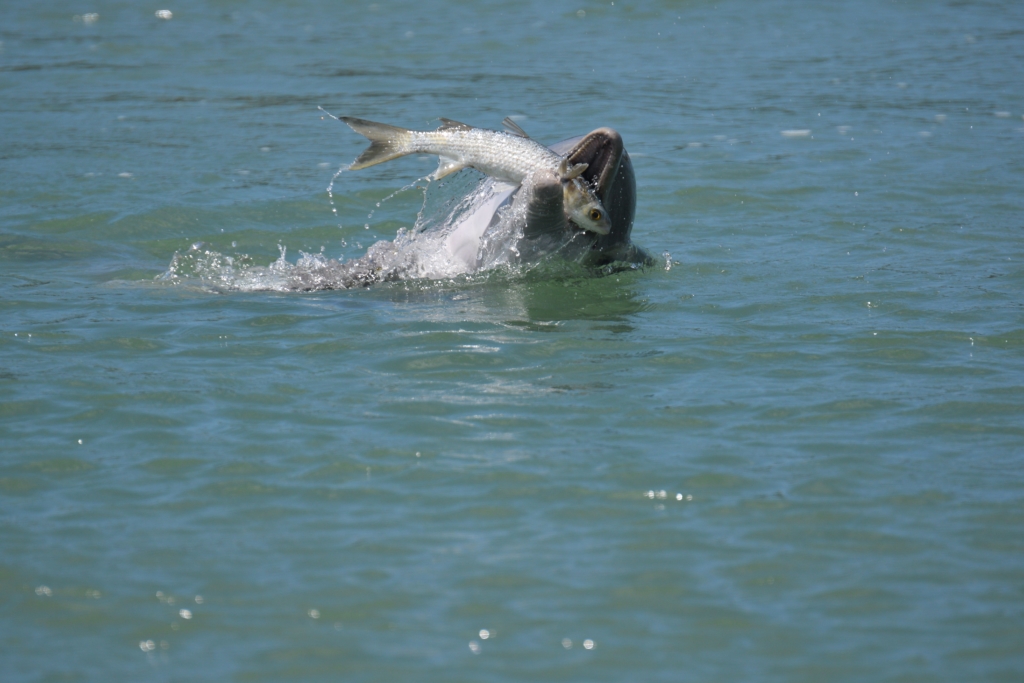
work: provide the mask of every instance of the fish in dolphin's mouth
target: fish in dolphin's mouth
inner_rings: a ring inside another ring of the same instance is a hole
[[[352,129],[370,140],[370,146],[349,166],[349,170],[357,170],[410,154],[437,154],[440,160],[439,167],[431,177],[437,180],[470,166],[493,178],[519,184],[534,176],[556,176],[562,191],[562,202],[566,217],[579,227],[599,235],[607,235],[612,228],[607,212],[587,182],[580,181],[579,176],[588,168],[585,163],[569,163],[565,157],[531,139],[515,124],[505,123],[513,132],[494,131],[478,128],[448,119],[441,119],[442,125],[435,131],[417,131],[352,117],[339,117]]]

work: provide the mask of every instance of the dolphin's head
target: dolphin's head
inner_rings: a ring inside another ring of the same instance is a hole
[[[611,226],[607,234],[597,237],[593,246],[593,250],[613,252],[628,244],[633,223],[636,204],[636,180],[629,156],[624,147],[621,136],[611,128],[603,127],[583,136],[566,140],[552,146],[553,151],[565,155],[569,164],[587,164],[586,168],[580,177],[590,186],[607,211]]]
[[[475,209],[459,218],[447,239],[446,246],[472,269],[483,267],[494,256],[480,244],[502,244],[481,239],[485,232],[502,221],[501,207],[512,204],[525,207],[524,239],[517,249],[522,260],[529,260],[565,247],[564,255],[587,266],[603,267],[617,262],[638,265],[654,263],[648,253],[630,240],[636,205],[636,181],[631,161],[624,148],[621,136],[611,128],[599,128],[586,135],[571,138],[552,145],[550,149],[565,158],[558,171],[545,171],[518,186],[487,178],[480,181],[492,189],[491,199],[477,204]],[[569,244],[565,244],[567,219],[573,233]],[[602,216],[590,215],[591,208],[602,212]],[[500,257],[508,258],[503,249]]]

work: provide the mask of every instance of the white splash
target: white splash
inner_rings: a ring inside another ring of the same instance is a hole
[[[256,265],[252,257],[244,254],[227,255],[196,241],[189,249],[175,253],[166,272],[158,276],[158,280],[174,284],[199,286],[217,291],[306,291],[360,287],[375,283],[411,280],[448,280],[499,269],[521,274],[555,252],[571,261],[582,256],[589,248],[590,242],[583,233],[575,233],[560,240],[536,240],[525,247],[522,232],[526,207],[512,203],[500,209],[494,222],[486,227],[484,234],[469,239],[474,253],[468,257],[452,249],[452,242],[467,225],[470,214],[509,187],[480,179],[476,172],[467,171],[429,185],[424,195],[424,201],[412,229],[400,228],[393,241],[381,240],[370,246],[362,257],[345,261],[330,258],[322,252],[311,254],[300,251],[295,263],[287,261],[287,247],[279,245],[280,257],[267,266]]]

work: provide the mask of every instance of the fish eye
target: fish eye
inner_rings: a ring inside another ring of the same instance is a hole
[[[598,221],[602,219],[602,214],[600,210],[596,209],[591,209],[589,213],[590,219],[594,221]]]

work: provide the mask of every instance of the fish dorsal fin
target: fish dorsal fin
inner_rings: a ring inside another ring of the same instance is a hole
[[[442,124],[437,130],[447,130],[445,131],[458,130],[465,131],[472,130],[473,126],[449,119],[441,117],[439,119]]]
[[[503,127],[510,133],[525,138],[529,138],[529,135],[513,120],[509,117],[505,117],[502,122]]]

